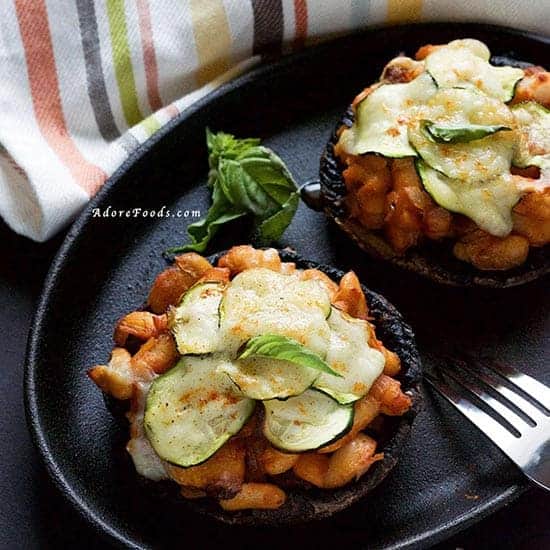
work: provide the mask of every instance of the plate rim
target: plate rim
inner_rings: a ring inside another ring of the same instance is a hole
[[[336,48],[341,44],[358,36],[368,36],[382,29],[390,32],[394,29],[435,28],[444,28],[450,25],[455,29],[470,29],[520,37],[550,45],[550,36],[500,25],[465,22],[439,21],[396,25],[375,25],[274,60],[269,60],[219,87],[200,98],[171,120],[133,151],[105,182],[97,194],[89,201],[69,228],[53,259],[41,289],[29,327],[23,374],[23,387],[25,416],[33,445],[37,451],[41,462],[57,490],[87,524],[103,539],[120,547],[140,549],[147,547],[137,545],[93,512],[86,502],[77,495],[56,463],[55,457],[48,445],[40,420],[39,408],[36,399],[34,367],[40,354],[40,346],[42,327],[57,286],[58,275],[65,268],[74,248],[79,243],[80,235],[91,217],[94,209],[104,200],[132,165],[142,158],[174,129],[212,102],[230,92],[275,70],[282,71],[301,60],[320,55],[326,49]],[[423,547],[440,542],[469,527],[510,503],[527,490],[529,484],[525,483],[513,483],[505,490],[470,512],[463,514],[443,526],[392,544],[391,548],[405,549]]]

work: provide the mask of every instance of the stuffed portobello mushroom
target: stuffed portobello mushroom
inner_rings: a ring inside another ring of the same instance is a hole
[[[478,40],[464,39],[441,45],[421,47],[414,59],[402,56],[392,59],[385,67],[379,80],[359,93],[335,130],[321,159],[321,195],[324,209],[361,247],[371,254],[444,283],[462,285],[510,286],[532,280],[550,270],[550,74],[541,67],[530,66],[492,65],[489,49]]]
[[[325,517],[352,504],[380,482],[394,466],[420,404],[420,366],[412,332],[395,309],[385,299],[361,286],[356,275],[306,262],[291,252],[238,246],[209,260],[195,253],[185,253],[155,279],[144,310],[130,312],[119,321],[114,332],[115,346],[108,364],[92,367],[88,376],[110,397],[127,404],[130,437],[126,448],[139,475],[153,482],[168,480],[193,507],[229,523],[291,523]]]

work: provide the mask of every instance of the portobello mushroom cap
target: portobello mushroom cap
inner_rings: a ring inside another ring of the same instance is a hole
[[[342,174],[345,167],[334,153],[334,147],[338,140],[337,132],[343,125],[350,127],[355,119],[351,105],[336,126],[322,154],[320,162],[320,205],[326,214],[357,243],[359,247],[373,257],[384,260],[396,266],[419,274],[440,283],[453,286],[480,286],[501,288],[519,285],[532,281],[550,272],[550,246],[535,248],[531,247],[527,260],[520,266],[506,271],[482,271],[467,263],[459,260],[452,254],[452,242],[425,241],[420,246],[411,248],[403,255],[398,255],[387,242],[380,231],[366,229],[358,222],[349,217],[344,200],[347,192]],[[504,58],[492,58],[495,65],[506,64],[523,68],[528,64]]]
[[[401,417],[384,417],[382,436],[375,436],[378,442],[377,452],[384,452],[384,459],[374,463],[362,478],[338,489],[320,489],[302,480],[291,480],[289,475],[267,476],[265,480],[279,485],[287,491],[287,500],[280,508],[271,510],[247,510],[232,512],[224,511],[213,498],[186,500],[179,493],[179,486],[173,481],[154,482],[135,474],[144,491],[172,506],[187,507],[193,511],[209,516],[229,525],[269,526],[297,524],[326,518],[349,507],[364,497],[382,482],[396,464],[409,435],[414,420],[421,408],[422,396],[420,387],[422,375],[420,358],[412,330],[395,307],[380,295],[363,286],[377,335],[387,347],[398,354],[401,360],[402,369],[397,377],[403,389],[412,399],[411,409]],[[333,267],[306,260],[292,250],[279,250],[282,261],[295,262],[299,269],[317,268],[338,282],[345,273]],[[119,421],[124,422],[124,408],[115,400],[107,395],[106,402],[109,410]],[[208,258],[214,264],[226,252],[220,252]]]

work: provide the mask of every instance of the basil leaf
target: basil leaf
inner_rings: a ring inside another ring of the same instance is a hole
[[[206,139],[209,156],[209,164],[210,168],[216,168],[220,158],[236,158],[250,149],[260,144],[260,139],[254,138],[237,139],[233,135],[222,132],[212,133],[207,127],[206,132]]]
[[[188,251],[194,251],[199,253],[204,252],[210,240],[217,232],[222,225],[245,215],[246,213],[233,208],[222,191],[218,182],[216,181],[213,186],[212,204],[206,217],[199,221],[188,226],[188,232],[192,239],[193,243],[168,249],[165,253],[176,254]]]
[[[260,223],[257,228],[257,236],[260,243],[265,244],[278,240],[291,222],[297,209],[299,202],[299,194],[295,192],[290,197],[287,202],[283,204],[280,210]]]
[[[299,200],[296,183],[281,158],[268,148],[260,145],[260,140],[255,138],[237,139],[233,135],[222,132],[213,133],[207,128],[206,137],[209,154],[209,165],[208,186],[212,191],[212,204],[205,218],[189,226],[188,231],[193,243],[167,250],[166,253],[177,253],[190,250],[203,253],[212,238],[223,224],[246,215],[253,216],[255,234],[263,245],[278,240],[290,223],[296,211]]]
[[[423,127],[430,139],[435,142],[440,143],[464,143],[484,138],[495,133],[500,131],[511,130],[511,128],[500,125],[485,125],[469,124],[466,126],[450,126],[440,125],[427,121],[423,121]]]
[[[232,206],[241,211],[253,214],[256,217],[260,217],[266,213],[270,214],[278,209],[278,205],[263,189],[257,179],[250,175],[245,166],[240,161],[221,159],[219,172],[220,176],[219,181],[225,195]]]
[[[284,336],[273,334],[267,334],[255,337],[248,341],[238,359],[245,359],[251,357],[265,357],[275,359],[284,360],[302,366],[315,369],[338,377],[343,377],[335,371],[319,356],[295,340]]]

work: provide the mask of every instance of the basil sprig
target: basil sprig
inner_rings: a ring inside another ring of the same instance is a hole
[[[426,120],[422,122],[423,128],[427,134],[430,140],[439,143],[464,143],[484,138],[497,132],[501,131],[510,130],[510,128],[502,125],[487,125],[469,124],[465,126],[440,125]]]
[[[212,204],[205,218],[187,227],[192,243],[171,249],[167,253],[178,253],[186,251],[204,252],[207,246],[222,225],[244,216],[252,216],[256,240],[260,244],[266,244],[279,239],[291,221],[297,208],[299,200],[296,183],[280,157],[270,149],[259,144],[261,140],[253,138],[240,139],[223,132],[213,133],[207,128],[206,135],[210,167],[208,185],[212,192]]]
[[[266,334],[250,339],[247,343],[237,359],[244,359],[252,357],[262,357],[283,360],[293,363],[297,365],[314,369],[339,377],[343,376],[335,371],[319,356],[292,338],[274,334]]]

